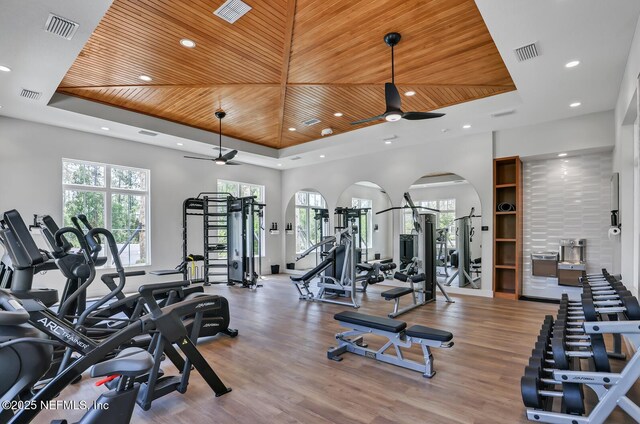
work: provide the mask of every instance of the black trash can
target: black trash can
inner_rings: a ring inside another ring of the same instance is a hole
[[[274,274],[279,274],[280,270],[280,265],[278,264],[274,265],[271,265],[271,273]]]

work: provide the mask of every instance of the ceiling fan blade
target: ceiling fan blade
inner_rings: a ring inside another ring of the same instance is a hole
[[[222,156],[220,157],[223,159],[228,161],[234,158],[238,152],[237,150],[233,150],[229,152]]]
[[[393,83],[385,83],[385,99],[386,107],[387,111],[401,111],[401,99],[398,91],[396,87]]]
[[[402,117],[405,119],[410,120],[422,120],[427,119],[438,118],[446,115],[442,113],[424,112],[405,112]]]
[[[200,157],[188,156],[184,156],[184,158],[194,159],[203,160],[207,160],[212,161],[216,160],[214,158]]]
[[[235,162],[226,162],[225,165],[242,165],[241,163]]]
[[[359,121],[351,122],[351,125],[356,125],[360,124],[374,121],[383,119],[384,117],[384,115],[381,115],[377,116],[360,120]]]

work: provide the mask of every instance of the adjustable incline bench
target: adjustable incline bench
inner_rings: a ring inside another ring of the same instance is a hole
[[[299,293],[299,299],[304,300],[314,300],[315,296],[313,292],[308,288],[311,281],[333,264],[333,257],[329,255],[315,267],[304,274],[300,276],[290,276],[290,279],[297,289]]]
[[[349,352],[412,370],[421,372],[424,377],[431,378],[435,373],[430,347],[449,348],[454,345],[452,333],[419,325],[414,325],[408,328],[406,322],[388,318],[380,317],[349,311],[345,311],[335,315],[334,318],[343,326],[354,330],[336,334],[338,346],[330,348],[327,353],[328,358],[337,361],[342,361],[341,354]],[[401,348],[410,348],[414,342],[421,345],[423,351],[424,363],[415,362],[404,358]],[[379,350],[369,349],[364,342],[364,335],[368,333],[383,336],[389,340]],[[395,355],[385,353],[392,345],[395,350]]]

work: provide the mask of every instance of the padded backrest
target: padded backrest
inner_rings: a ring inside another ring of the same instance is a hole
[[[342,274],[345,258],[346,249],[345,245],[338,245],[334,251],[335,257],[334,268],[335,272],[334,277],[338,280],[342,280]]]
[[[5,212],[3,220],[6,227],[2,231],[2,238],[14,265],[18,269],[25,269],[42,263],[46,260],[39,250],[20,214],[16,210]]]

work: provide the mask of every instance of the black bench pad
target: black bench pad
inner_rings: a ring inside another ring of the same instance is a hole
[[[182,271],[181,271],[177,269],[174,269],[170,270],[160,270],[150,271],[149,274],[161,276],[172,275],[182,274]]]
[[[383,297],[387,300],[394,299],[404,296],[408,294],[411,294],[413,290],[411,287],[399,287],[392,289],[382,292],[381,295]]]
[[[295,282],[306,281],[311,279],[328,267],[333,261],[333,259],[330,255],[321,262],[315,267],[303,275],[299,276],[290,276],[291,281]]]
[[[371,328],[394,333],[398,333],[406,328],[406,322],[388,318],[375,316],[349,311],[345,311],[334,315],[334,319],[340,321],[353,324],[360,325]]]
[[[406,335],[417,338],[424,339],[434,340],[443,342],[447,342],[453,340],[453,334],[449,332],[441,330],[430,328],[425,326],[417,325],[413,325],[406,330]]]

